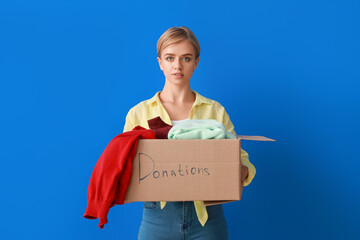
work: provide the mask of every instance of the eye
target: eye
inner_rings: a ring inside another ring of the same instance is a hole
[[[170,61],[172,60],[172,57],[167,57],[166,59]]]
[[[183,59],[187,62],[191,60],[189,57],[184,57]]]

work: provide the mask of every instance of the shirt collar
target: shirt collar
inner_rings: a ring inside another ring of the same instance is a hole
[[[206,104],[211,104],[211,100],[201,95],[197,92],[193,90],[190,90],[195,93],[196,97],[195,101],[193,105],[193,106],[197,105]],[[159,93],[160,95],[161,91],[159,91],[150,99],[150,103],[158,102],[156,103],[161,104],[160,98],[159,97]]]

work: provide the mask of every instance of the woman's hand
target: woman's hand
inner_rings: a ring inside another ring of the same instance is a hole
[[[245,185],[244,184],[245,179],[248,177],[248,171],[249,173],[248,169],[249,168],[241,164],[241,170],[242,168],[241,173],[241,186]]]

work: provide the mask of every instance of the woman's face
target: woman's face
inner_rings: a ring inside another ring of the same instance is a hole
[[[164,74],[168,83],[174,84],[179,86],[189,84],[191,76],[196,68],[199,61],[199,57],[195,60],[195,50],[192,44],[187,40],[185,40],[178,43],[172,44],[163,49],[161,54],[161,58],[157,57],[160,67]]]

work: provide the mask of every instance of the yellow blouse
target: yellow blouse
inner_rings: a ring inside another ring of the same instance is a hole
[[[147,120],[160,116],[165,123],[172,125],[171,120],[168,114],[162,104],[159,97],[160,91],[159,91],[150,99],[141,102],[129,110],[126,117],[126,120],[123,132],[130,131],[136,126],[140,126],[149,129]],[[235,135],[234,127],[224,107],[218,102],[205,97],[193,90],[191,91],[196,94],[196,98],[191,109],[188,119],[214,119],[224,124],[226,130]],[[248,177],[245,179],[244,186],[246,186],[250,184],[256,173],[255,167],[250,163],[247,151],[241,150],[241,163],[249,169]],[[203,227],[207,220],[207,213],[205,205],[202,201],[194,201],[195,206],[198,218]],[[161,202],[161,209],[165,206],[166,202]]]

